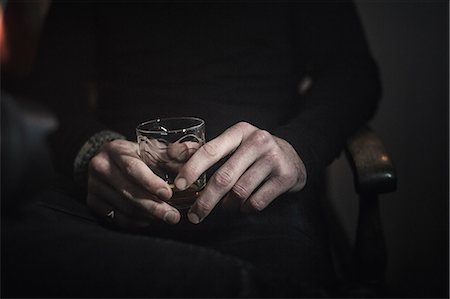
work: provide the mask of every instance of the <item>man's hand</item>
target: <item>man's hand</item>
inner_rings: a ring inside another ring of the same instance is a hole
[[[203,145],[181,168],[175,182],[176,187],[181,190],[188,188],[201,174],[224,157],[230,155],[226,162],[213,174],[205,188],[188,213],[189,220],[193,223],[200,223],[222,199],[222,205],[230,207],[239,207],[242,212],[260,211],[267,207],[276,197],[288,191],[300,191],[306,183],[306,171],[302,161],[294,149],[288,142],[250,124],[242,122],[231,127],[219,136]]]
[[[92,158],[89,165],[87,205],[99,216],[105,217],[114,210],[114,223],[119,226],[125,228],[141,227],[146,226],[154,219],[159,219],[171,224],[177,224],[181,217],[179,211],[165,202],[172,196],[172,191],[166,182],[152,172],[149,168],[140,158],[138,154],[138,144],[122,140],[115,140],[104,145],[96,156]]]

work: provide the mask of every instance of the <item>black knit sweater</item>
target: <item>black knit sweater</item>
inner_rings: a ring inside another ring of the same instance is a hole
[[[158,2],[147,2],[95,4],[53,3],[43,33],[36,69],[29,83],[32,96],[48,103],[60,118],[60,129],[51,139],[58,167],[70,176],[75,155],[88,137],[105,128],[119,132],[134,141],[134,128],[140,122],[158,117],[177,116],[196,116],[206,120],[207,139],[211,139],[236,122],[246,121],[290,142],[295,148],[306,165],[309,180],[313,179],[340,153],[347,137],[373,116],[380,94],[379,78],[376,66],[369,52],[354,6],[344,2],[250,2]],[[305,77],[311,78],[312,85],[305,94],[299,94],[298,83]]]

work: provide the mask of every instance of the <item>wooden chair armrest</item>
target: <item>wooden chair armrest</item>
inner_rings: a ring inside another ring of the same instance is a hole
[[[346,155],[352,169],[355,185],[356,192],[360,194],[367,194],[372,193],[376,194],[392,192],[396,190],[397,182],[397,175],[391,159],[384,147],[380,138],[368,127],[365,127],[360,130],[348,140],[346,148]]]

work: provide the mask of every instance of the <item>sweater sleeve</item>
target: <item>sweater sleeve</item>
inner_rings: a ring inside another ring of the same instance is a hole
[[[305,6],[294,6],[292,10],[292,21],[296,48],[300,56],[306,58],[301,66],[306,71],[304,75],[310,77],[312,85],[299,102],[296,108],[297,113],[284,125],[275,129],[272,133],[286,140],[292,144],[303,161],[307,171],[308,183],[314,180],[340,153],[343,149],[346,139],[373,116],[376,110],[381,91],[378,69],[369,51],[355,7],[350,3],[339,1],[335,3],[317,1],[309,3]]]

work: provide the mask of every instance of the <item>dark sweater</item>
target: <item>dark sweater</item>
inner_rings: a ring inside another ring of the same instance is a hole
[[[206,120],[207,139],[211,139],[236,122],[246,121],[290,142],[304,161],[310,181],[328,165],[341,151],[347,137],[373,116],[380,94],[379,78],[376,66],[370,54],[353,4],[339,2],[255,3],[197,3],[193,2],[96,4],[53,3],[43,34],[36,69],[30,81],[32,97],[40,98],[51,106],[61,119],[60,129],[51,139],[58,168],[71,176],[74,158],[84,142],[94,133],[106,128],[120,132],[135,141],[134,127],[140,122],[158,117],[175,116],[196,116]],[[298,82],[306,76],[312,78],[312,86],[304,96],[298,94]]]

